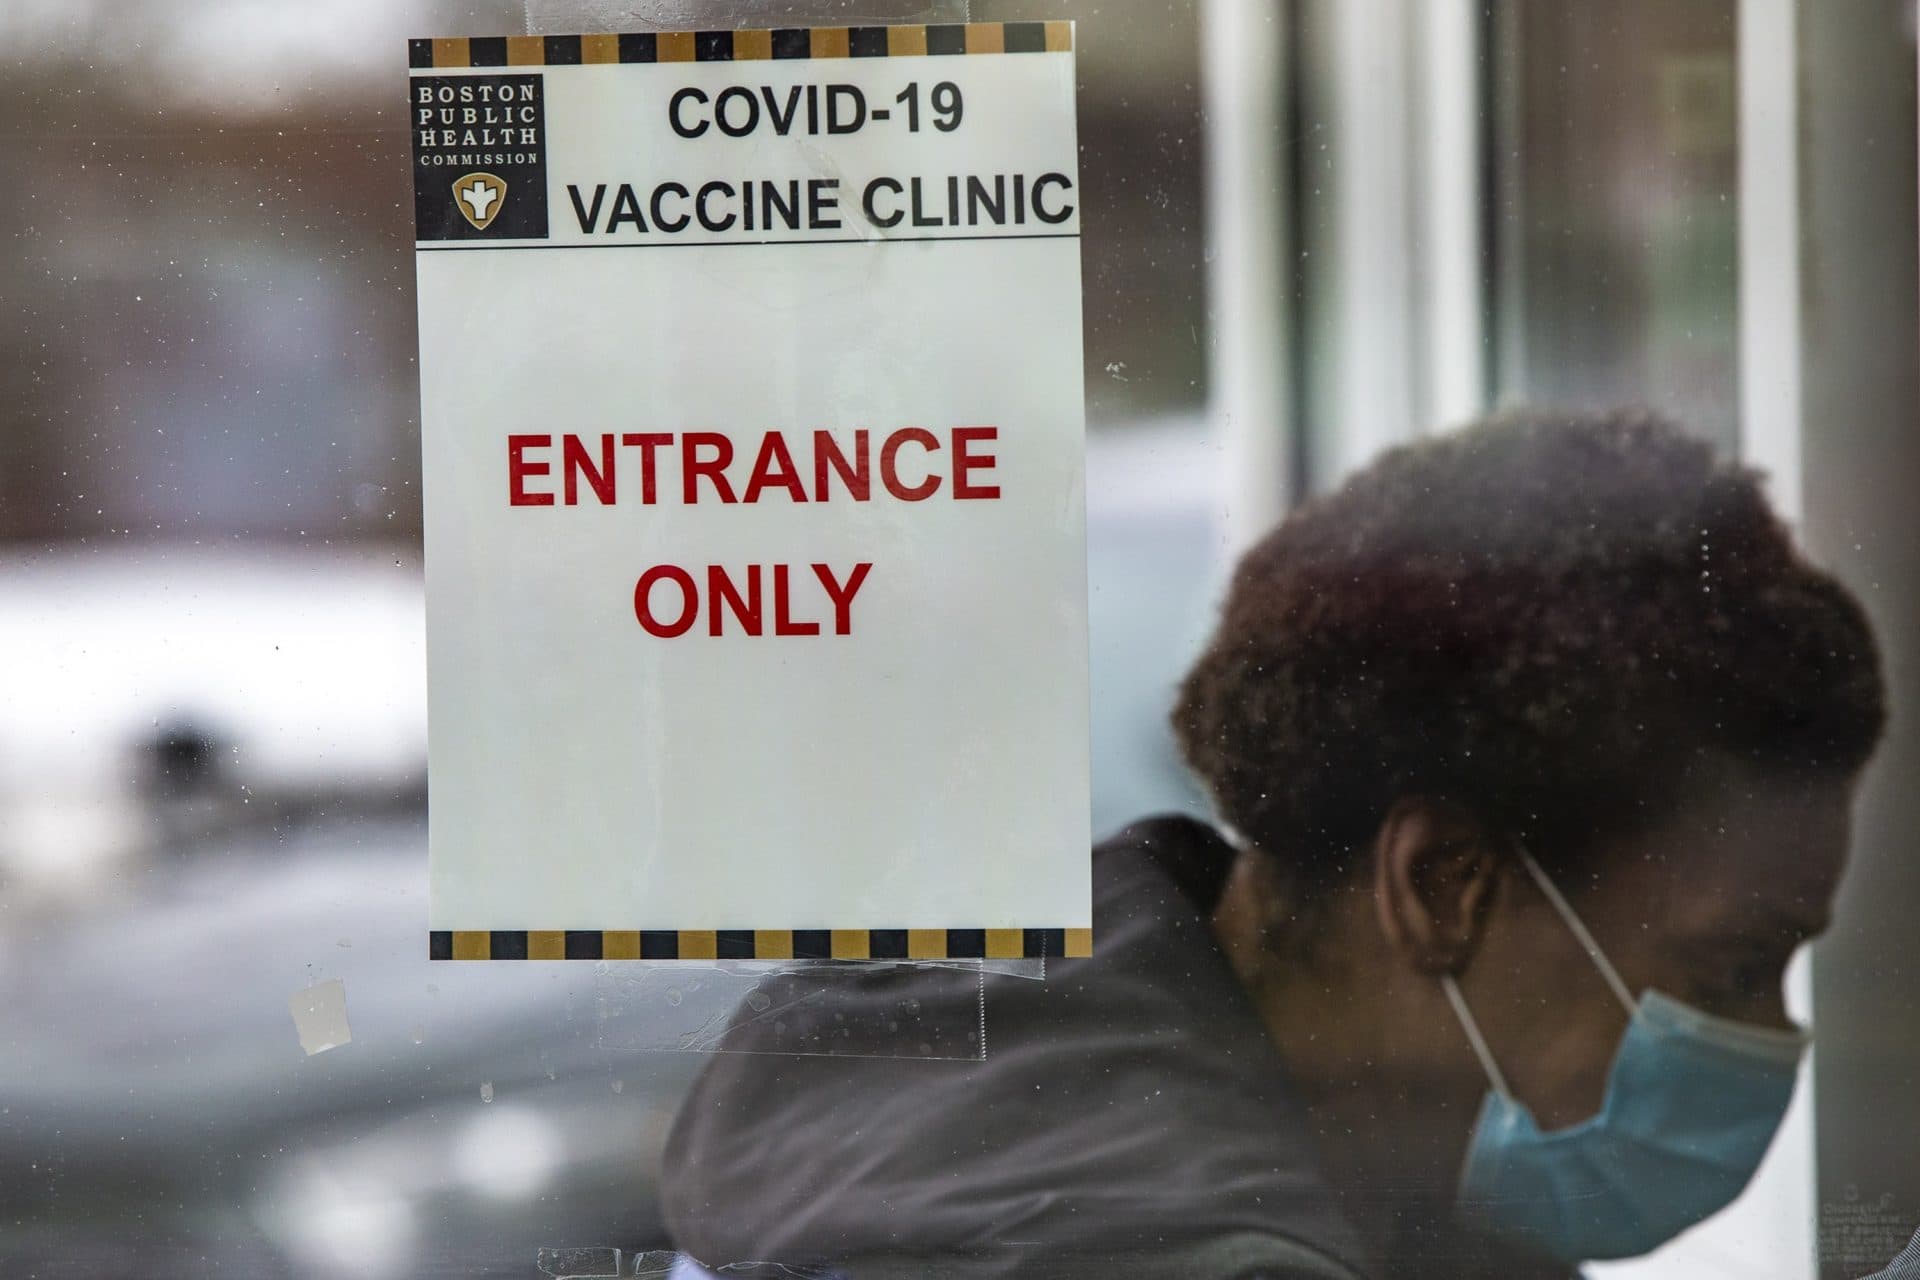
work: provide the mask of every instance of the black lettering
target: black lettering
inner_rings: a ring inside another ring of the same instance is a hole
[[[1071,203],[1064,204],[1057,212],[1050,214],[1042,204],[1042,194],[1048,186],[1058,186],[1064,189],[1071,189],[1071,180],[1061,173],[1046,173],[1035,180],[1032,191],[1033,210],[1036,217],[1047,224],[1058,224],[1066,221],[1075,210]]]
[[[708,121],[703,119],[695,126],[687,126],[681,121],[680,111],[683,101],[691,100],[704,105],[708,100],[707,95],[700,89],[686,86],[672,94],[669,106],[669,118],[671,126],[678,135],[687,138],[696,138],[704,134],[708,128]]]
[[[774,219],[776,211],[789,230],[799,230],[800,202],[799,182],[791,179],[786,185],[787,197],[782,201],[778,186],[774,183],[762,179],[760,186],[762,200],[761,211],[761,224],[766,231],[774,230]]]
[[[722,91],[714,102],[714,119],[723,133],[736,138],[748,135],[757,127],[759,116],[759,103],[750,90],[740,86],[732,86]],[[729,123],[728,105],[733,102],[745,102],[746,118],[744,123],[737,125]]]
[[[766,107],[767,115],[778,135],[783,136],[788,134],[798,109],[802,86],[796,85],[790,87],[786,100],[786,108],[783,115],[776,100],[773,87],[762,85],[761,91]]]
[[[677,220],[669,220],[662,212],[663,198],[669,194],[674,194],[684,200],[689,196],[688,189],[676,182],[665,182],[656,187],[652,194],[650,205],[655,227],[663,232],[676,233],[683,230],[689,225],[690,217],[684,213],[679,215]]]
[[[608,234],[615,232],[623,221],[630,221],[636,231],[645,232],[647,227],[642,217],[639,202],[631,185],[623,183],[619,187],[606,229]]]
[[[701,187],[695,201],[695,209],[701,226],[708,231],[722,232],[731,228],[736,222],[736,215],[730,211],[721,219],[715,219],[708,213],[707,202],[710,195],[719,194],[730,199],[734,193],[731,184],[721,181],[713,181],[705,184]]]
[[[863,93],[857,86],[845,84],[827,85],[826,100],[826,133],[831,134],[844,134],[858,131],[865,123],[867,111]],[[850,117],[843,120],[840,114],[840,103],[850,99]]]
[[[967,177],[967,226],[979,226],[982,209],[986,212],[991,225],[1004,225],[1006,204],[1004,175],[994,175],[991,196],[980,178],[972,176]]]
[[[830,212],[838,209],[837,191],[839,179],[816,179],[808,179],[809,224],[812,229],[838,229],[843,225],[837,214]]]
[[[889,215],[883,215],[878,212],[875,202],[876,193],[883,188],[890,189],[897,197],[902,191],[901,184],[896,180],[881,176],[869,182],[864,190],[862,200],[863,211],[870,224],[882,228],[891,228],[899,223],[903,215],[897,208]]]
[[[927,217],[922,206],[922,180],[918,176],[909,180],[911,215],[911,224],[915,227],[937,227],[943,225],[939,217]]]
[[[568,184],[568,192],[582,232],[591,233],[595,230],[606,189],[606,184],[596,184],[591,207],[583,207],[579,189],[575,184]]]

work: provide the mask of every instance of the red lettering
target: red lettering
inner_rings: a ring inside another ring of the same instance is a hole
[[[731,608],[747,635],[762,635],[761,612],[761,577],[759,564],[749,564],[747,568],[747,596],[743,601],[723,565],[709,565],[708,572],[709,635],[717,636],[723,635],[723,603]]]
[[[848,461],[829,432],[820,429],[814,432],[815,466],[815,501],[828,501],[828,479],[829,465],[838,472],[849,496],[858,501],[870,500],[869,449],[870,432],[862,429],[855,432],[854,443],[855,457],[853,469],[849,469]]]
[[[789,573],[790,566],[781,563],[773,567],[773,591],[775,606],[775,636],[819,635],[821,625],[817,622],[794,622],[789,611],[790,598]]]
[[[530,462],[524,456],[524,449],[551,447],[551,435],[509,435],[507,439],[510,506],[544,506],[553,504],[554,496],[550,493],[528,493],[523,485],[526,477],[550,474],[550,464],[543,462]]]
[[[674,638],[684,634],[692,627],[698,613],[699,597],[693,578],[685,570],[673,565],[657,565],[648,569],[639,579],[634,592],[634,609],[639,622],[649,634],[662,638]],[[679,617],[670,623],[663,623],[651,611],[651,595],[653,584],[663,578],[671,579],[680,589],[683,596],[683,606]]]
[[[973,441],[993,441],[997,439],[997,428],[989,426],[955,427],[952,433],[953,461],[953,495],[956,500],[975,499],[997,499],[1002,495],[998,484],[977,485],[970,482],[969,475],[974,469],[992,470],[997,460],[992,454],[973,454],[968,447]]]
[[[618,505],[618,447],[639,450],[641,504],[657,505],[662,454],[679,446],[682,502],[697,505],[703,478],[712,486],[709,501],[757,503],[773,490],[783,491],[791,503],[824,502],[834,496],[835,480],[846,499],[865,502],[873,499],[871,431],[855,429],[849,450],[829,430],[814,430],[811,493],[783,431],[764,431],[743,488],[737,491],[728,474],[736,458],[733,439],[719,431],[585,435],[515,434],[508,436],[509,503],[514,506],[580,505],[587,489],[590,501],[605,506]],[[928,428],[914,426],[896,429],[882,439],[878,468],[883,491],[900,501],[919,502],[937,495],[950,475],[955,500],[999,499],[1004,491],[996,480],[998,426],[953,426],[948,442]],[[911,445],[926,454],[919,474],[902,464],[901,455]],[[560,472],[559,492],[532,491],[530,481]],[[953,465],[945,472],[934,457],[949,442]],[[562,456],[557,463],[535,455],[558,444]]]
[[[577,504],[578,480],[582,473],[602,505],[612,505],[615,500],[614,440],[611,434],[601,435],[601,468],[596,471],[580,437],[569,434],[562,437],[564,502],[569,506]]]
[[[769,484],[786,489],[794,502],[807,502],[805,490],[797,474],[793,460],[779,432],[769,432],[764,435],[743,499],[744,503],[756,503],[761,490]]]
[[[642,503],[650,505],[656,502],[655,450],[662,445],[672,445],[673,435],[662,433],[626,433],[621,438],[621,444],[626,447],[638,447],[641,451],[642,483]]]
[[[870,562],[857,563],[844,587],[837,581],[830,566],[818,563],[811,566],[816,576],[832,601],[835,611],[835,635],[850,635],[851,625],[850,615],[852,602],[872,567]]]
[[[908,427],[895,431],[888,436],[883,446],[880,461],[881,476],[886,489],[894,496],[904,501],[919,501],[930,497],[938,490],[941,480],[938,475],[928,474],[918,485],[908,486],[901,484],[896,467],[896,457],[899,450],[906,442],[916,443],[930,452],[940,448],[937,438],[924,428]]]
[[[738,501],[723,469],[732,463],[733,449],[730,439],[723,434],[714,432],[688,432],[683,437],[683,501],[690,506],[697,502],[697,482],[703,475],[710,480],[720,501],[730,504]],[[710,460],[703,461],[696,455],[701,448],[712,448],[715,456]]]

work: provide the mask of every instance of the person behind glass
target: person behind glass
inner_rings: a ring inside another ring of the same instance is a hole
[[[1222,945],[1302,1093],[1336,1186],[1405,1188],[1392,1204],[1362,1193],[1348,1200],[1405,1254],[1465,1224],[1566,1263],[1643,1254],[1732,1200],[1756,1169],[1789,1100],[1804,1039],[1783,1008],[1783,973],[1795,950],[1824,929],[1845,858],[1852,784],[1883,728],[1882,687],[1868,622],[1843,587],[1799,558],[1751,472],[1714,463],[1707,448],[1652,420],[1513,418],[1387,456],[1331,498],[1302,509],[1241,562],[1217,636],[1183,685],[1174,721],[1183,750],[1242,845],[1212,919]]]
[[[696,1245],[779,1248],[821,1261],[938,1256],[954,1275],[1110,1275],[1116,1258],[1151,1259],[1166,1274],[1225,1277],[1524,1277],[1647,1252],[1731,1201],[1750,1180],[1788,1105],[1807,1038],[1783,1007],[1783,974],[1795,950],[1825,929],[1847,852],[1850,797],[1886,714],[1874,638],[1856,600],[1797,553],[1755,476],[1655,418],[1511,414],[1385,454],[1330,495],[1303,505],[1241,559],[1213,639],[1182,684],[1171,719],[1184,756],[1211,796],[1220,826],[1174,817],[1136,824],[1096,850],[1095,958],[1055,965],[1044,984],[1007,981],[987,994],[992,1050],[952,1080],[922,1064],[713,1065],[668,1149],[668,1220]],[[715,1208],[739,1205],[741,1137],[786,1125],[831,1156],[763,1200],[806,1229],[746,1239],[708,1230]],[[973,990],[942,977],[874,976],[874,1000],[951,992],[955,1018]],[[857,1150],[878,1187],[821,1172]],[[882,1262],[846,1274],[910,1274]]]

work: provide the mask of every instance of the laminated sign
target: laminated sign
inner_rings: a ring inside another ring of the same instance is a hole
[[[413,41],[408,99],[415,187],[430,676],[431,954],[438,958],[938,958],[1085,955],[1091,950],[1080,262],[1072,26],[1050,22]]]

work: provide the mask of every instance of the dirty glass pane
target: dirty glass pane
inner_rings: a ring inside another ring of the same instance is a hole
[[[1492,244],[1495,294],[1504,305],[1495,350],[1496,384],[1503,396],[1591,405],[1637,402],[1666,409],[1727,448],[1738,444],[1739,130],[1736,3],[1498,6],[1491,34],[1500,55],[1491,95],[1490,189],[1500,209]]]

